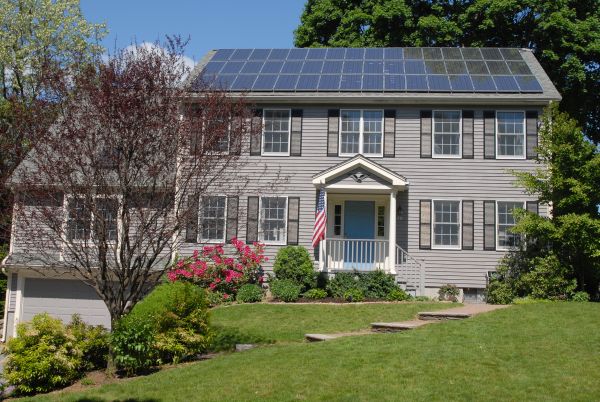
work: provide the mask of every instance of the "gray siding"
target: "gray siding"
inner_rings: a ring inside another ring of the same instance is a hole
[[[504,252],[483,250],[483,200],[534,200],[514,185],[514,177],[509,170],[532,170],[537,165],[531,160],[512,160],[484,159],[483,110],[502,110],[502,107],[439,107],[439,109],[463,109],[474,110],[474,159],[460,159],[420,158],[420,110],[437,110],[435,105],[420,107],[400,107],[396,109],[395,158],[370,158],[376,162],[408,179],[410,184],[406,192],[399,194],[398,203],[402,211],[397,221],[397,243],[418,259],[424,260],[427,269],[426,285],[434,287],[447,283],[452,283],[462,287],[480,288],[485,286],[486,273],[494,269]],[[299,243],[312,250],[310,246],[313,226],[315,205],[315,188],[312,184],[312,176],[349,158],[327,156],[328,110],[339,106],[334,104],[320,107],[305,107],[302,130],[302,157],[245,156],[246,162],[240,173],[256,177],[240,196],[239,237],[245,239],[247,196],[260,194],[262,185],[270,180],[275,180],[278,174],[288,178],[288,182],[280,185],[272,194],[300,197],[300,226]],[[474,250],[419,250],[419,199],[441,199],[474,200]],[[266,271],[270,270],[275,254],[281,246],[267,245],[266,253],[270,260],[266,265]],[[183,255],[191,253],[199,245],[189,244],[181,249]],[[520,108],[511,107],[510,110],[532,110],[531,106]],[[264,172],[265,163],[270,167]],[[391,109],[388,105],[379,109]],[[545,213],[546,209],[541,207],[540,212]]]

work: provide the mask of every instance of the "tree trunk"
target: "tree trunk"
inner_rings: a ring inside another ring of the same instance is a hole
[[[116,362],[116,357],[115,352],[113,348],[112,341],[109,341],[106,372],[108,377],[115,377],[118,369]],[[114,331],[116,323],[117,323],[118,319],[111,313],[111,332]]]

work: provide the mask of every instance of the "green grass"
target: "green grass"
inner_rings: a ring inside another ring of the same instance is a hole
[[[370,323],[380,321],[401,321],[414,318],[417,312],[444,309],[459,306],[461,304],[429,303],[403,303],[401,304],[294,304],[245,304],[220,307],[212,310],[211,320],[214,325],[237,329],[242,333],[254,338],[280,342],[303,340],[306,333],[322,333],[349,332],[369,328]]]
[[[233,400],[335,400],[339,401],[396,400],[426,401],[435,400],[536,401],[561,400],[598,400],[600,392],[600,303],[545,303],[514,306],[466,320],[441,323],[402,333],[349,337],[323,343],[285,343],[262,347],[242,353],[226,354],[211,360],[195,363],[134,380],[108,385],[82,393],[44,396],[38,400],[96,401],[115,400]],[[263,330],[292,335],[289,329],[281,331],[280,327],[295,327],[293,323],[270,320]],[[286,317],[294,319],[297,306],[286,306],[292,312]],[[247,311],[263,313],[258,305]],[[322,325],[335,326],[324,319]]]

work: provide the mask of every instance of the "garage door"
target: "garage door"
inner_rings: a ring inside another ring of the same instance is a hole
[[[85,322],[94,325],[101,325],[110,328],[110,316],[104,302],[100,300],[92,288],[80,281],[74,280],[26,278],[24,286],[23,308],[22,321],[30,321],[34,315],[45,312],[64,321],[69,322],[73,314],[79,314]]]

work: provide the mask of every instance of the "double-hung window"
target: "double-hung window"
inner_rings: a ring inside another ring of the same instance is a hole
[[[453,157],[457,158],[461,157],[461,111],[434,111],[433,116],[433,151],[432,155],[435,157]]]
[[[433,246],[436,248],[460,249],[460,211],[461,201],[433,200],[433,215],[432,219],[433,225]]]
[[[260,197],[260,214],[259,241],[272,244],[286,244],[287,224],[287,197]]]
[[[496,113],[497,153],[497,158],[514,159],[525,159],[525,116],[524,112],[518,111],[499,111]]]
[[[224,196],[202,196],[200,204],[200,238],[201,242],[218,242],[220,243],[225,241],[226,209],[227,198]]]
[[[278,155],[289,156],[289,148],[291,128],[291,111],[288,109],[265,109],[263,117],[263,146],[262,151],[263,155]]]
[[[339,154],[342,156],[352,156],[360,153],[369,156],[383,156],[383,110],[341,110],[340,115],[340,145]]]
[[[84,241],[89,240],[93,230],[97,239],[100,233],[104,233],[104,240],[113,241],[117,241],[118,207],[117,199],[105,197],[97,197],[95,201],[95,212],[93,213],[87,205],[82,197],[69,197],[67,204],[67,236],[68,240]]]
[[[217,118],[210,122],[206,122],[203,139],[207,151],[218,153],[227,153],[229,150],[231,124],[228,118]]]
[[[513,233],[510,231],[515,225],[514,211],[517,209],[524,209],[524,202],[511,202],[498,201],[497,204],[497,249],[506,250],[513,248],[518,245],[521,238],[519,234]]]

